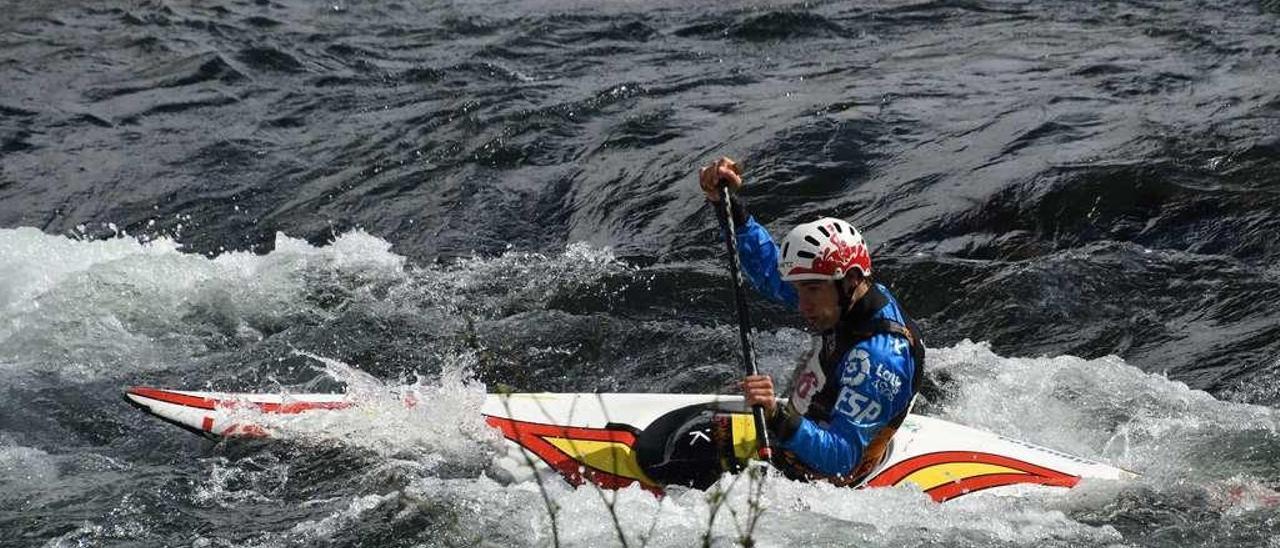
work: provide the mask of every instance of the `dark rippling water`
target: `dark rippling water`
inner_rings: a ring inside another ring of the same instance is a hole
[[[1082,488],[1064,495],[933,504],[905,491],[847,492],[778,482],[759,536],[763,543],[935,546],[1278,546],[1280,467],[1280,242],[1280,5],[1273,0],[1149,3],[951,1],[781,4],[712,2],[252,2],[9,2],[0,21],[0,360],[0,545],[260,546],[537,544],[550,542],[538,495],[528,485],[501,486],[483,477],[487,450],[475,432],[476,393],[501,384],[521,390],[710,392],[736,378],[735,332],[712,219],[693,185],[696,166],[727,154],[744,162],[752,211],[776,234],[819,214],[843,216],[865,230],[881,277],[923,322],[943,394],[926,412],[1135,469],[1143,480]],[[234,390],[420,390],[443,404],[416,417],[376,417],[319,435],[272,443],[215,445],[143,416],[118,399],[127,384]],[[685,545],[699,538],[707,503],[694,493],[663,499],[624,491],[624,527],[639,534],[660,511],[658,545]],[[756,303],[764,368],[781,373],[806,344],[796,316]],[[613,538],[595,494],[559,489],[567,542],[590,546]],[[723,524],[718,541],[729,545],[736,533]]]

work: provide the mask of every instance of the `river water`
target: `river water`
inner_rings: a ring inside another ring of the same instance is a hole
[[[1276,546],[1280,519],[1280,269],[1280,85],[1280,5],[1273,1],[1064,3],[1043,1],[819,2],[379,2],[257,0],[233,2],[8,2],[0,36],[0,546],[391,546],[550,545],[551,521],[535,484],[500,485],[485,474],[496,442],[477,414],[485,390],[718,392],[738,376],[734,317],[713,218],[694,186],[696,167],[724,154],[743,161],[751,210],[775,235],[818,215],[840,215],[864,230],[878,275],[923,324],[940,393],[922,412],[1135,470],[1143,478],[1021,498],[965,497],[941,506],[910,490],[849,491],[770,478],[755,539],[763,545],[954,546]],[[133,384],[238,391],[349,391],[366,401],[365,413],[265,442],[214,444],[147,417],[120,400],[121,388]],[[635,489],[618,493],[619,524],[633,546],[700,543],[712,507],[700,491],[659,498]],[[618,541],[598,493],[550,484],[561,542],[585,546]],[[753,300],[762,368],[781,375],[808,344],[796,314]],[[731,515],[720,516],[710,541],[729,546],[739,535]],[[384,405],[410,391],[429,406]]]

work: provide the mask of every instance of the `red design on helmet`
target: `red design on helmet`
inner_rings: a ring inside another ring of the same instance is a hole
[[[844,278],[850,269],[858,269],[863,276],[869,276],[871,271],[871,261],[866,243],[856,228],[844,221],[832,218],[825,218],[798,226],[790,232],[784,240],[778,267],[784,281],[821,280],[838,280]]]

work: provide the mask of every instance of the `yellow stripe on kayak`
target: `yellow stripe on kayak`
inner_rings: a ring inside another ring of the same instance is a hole
[[[544,437],[546,441],[585,466],[604,472],[641,481],[651,485],[657,485],[654,481],[647,477],[638,464],[633,449],[621,442],[597,441],[552,437]]]
[[[1024,471],[999,465],[975,462],[951,462],[932,465],[912,473],[901,480],[896,484],[912,483],[926,491],[942,485],[974,477],[987,475],[1012,473],[1017,474],[1028,474]]]

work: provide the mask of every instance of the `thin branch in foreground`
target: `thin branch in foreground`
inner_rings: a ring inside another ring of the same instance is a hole
[[[640,548],[644,548],[647,547],[648,543],[652,538],[660,518],[665,500],[665,496],[658,496],[658,507],[653,515],[649,526],[645,533],[640,538]]]
[[[710,505],[707,528],[704,532],[701,545],[705,548],[711,548],[714,525],[721,507],[727,503],[730,494],[742,475],[734,474],[730,483],[727,489],[721,489],[719,480],[713,487],[713,490],[709,491],[706,496]]]
[[[525,449],[517,445],[517,449],[528,467],[532,472],[550,519],[553,546],[561,548],[558,529],[558,505],[553,501],[533,460]],[[500,398],[507,416],[511,418],[511,410],[509,401],[510,391],[501,393]],[[516,437],[520,438],[517,430]],[[519,429],[518,424],[513,427]]]
[[[623,548],[628,548],[629,544],[617,514],[616,507],[618,491],[613,489],[611,497],[606,497],[604,491],[592,475],[586,479],[594,488],[608,512],[611,518],[615,533]],[[608,471],[616,476],[621,468],[618,460],[618,454],[616,450],[611,450],[610,454],[614,470]],[[606,406],[601,395],[597,392],[596,397],[605,419],[606,424],[611,422]]]
[[[764,512],[764,508],[761,502],[768,475],[768,463],[756,463],[749,467],[747,473],[750,479],[750,491],[747,502],[747,522],[745,530],[739,524],[737,511],[730,505],[729,510],[733,518],[735,527],[738,533],[738,543],[745,548],[753,548],[755,544],[754,533],[759,521]]]

